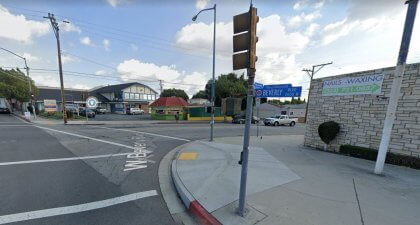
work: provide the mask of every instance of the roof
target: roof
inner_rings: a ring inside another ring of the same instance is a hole
[[[126,83],[114,85],[110,85],[98,88],[95,90],[93,90],[93,92],[100,93],[104,93],[119,92],[126,88],[131,86],[134,85],[139,85],[144,86],[148,88],[154,92],[157,93],[157,92],[153,90],[153,89],[146,85],[142,84],[138,82],[129,82],[131,83]]]
[[[59,88],[45,87],[40,87],[38,88],[39,94],[36,96],[36,100],[42,101],[46,99],[50,100],[54,100],[54,98],[57,102],[61,102],[61,89]],[[87,90],[86,90],[65,89],[64,88],[65,97],[67,102],[74,101],[85,101],[88,94]]]
[[[158,99],[149,106],[154,107],[184,107],[188,106],[188,104],[183,98],[179,97],[161,97]]]

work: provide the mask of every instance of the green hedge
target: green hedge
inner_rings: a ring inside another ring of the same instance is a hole
[[[373,161],[376,161],[378,151],[375,149],[349,145],[341,145],[340,148],[339,152],[342,154],[348,155],[353,157],[365,159]],[[420,158],[392,153],[393,152],[388,152],[386,158],[385,162],[390,164],[409,167],[416,169],[420,169]]]
[[[48,112],[42,111],[44,112],[39,113],[39,116],[49,119],[63,119],[63,113],[61,112]],[[78,120],[85,119],[85,117],[83,116],[78,116],[77,114],[70,111],[67,111],[67,118],[70,119]]]

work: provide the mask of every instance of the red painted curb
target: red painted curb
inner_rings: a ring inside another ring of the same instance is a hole
[[[218,220],[201,206],[201,204],[197,203],[199,202],[195,200],[191,202],[189,206],[189,211],[198,218],[199,221],[198,222],[203,225],[222,225]]]

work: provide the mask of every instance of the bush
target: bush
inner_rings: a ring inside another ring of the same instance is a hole
[[[375,149],[349,145],[341,145],[340,148],[339,152],[342,154],[348,155],[353,157],[365,159],[373,161],[376,161],[378,151]],[[404,166],[416,169],[420,169],[420,158],[418,158],[411,156],[401,155],[390,152],[388,152],[386,158],[385,162],[391,164],[395,165]]]
[[[324,143],[328,144],[333,140],[334,140],[337,135],[338,134],[340,129],[339,124],[333,121],[327,121],[329,122],[325,122],[319,125],[318,129],[318,133],[321,139]]]

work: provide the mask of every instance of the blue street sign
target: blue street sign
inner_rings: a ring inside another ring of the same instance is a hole
[[[278,97],[299,97],[301,96],[302,88],[301,86],[295,87],[294,87],[290,84],[279,84],[275,85],[265,85],[261,88],[256,88],[255,97],[257,98]]]
[[[254,88],[257,89],[263,89],[264,85],[260,83],[255,82],[254,84]]]

